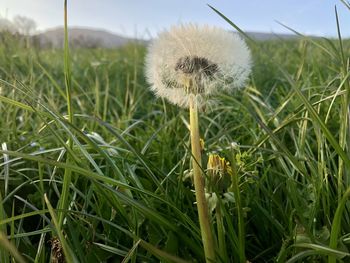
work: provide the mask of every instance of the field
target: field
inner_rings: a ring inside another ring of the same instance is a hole
[[[137,262],[204,262],[204,257],[191,178],[188,112],[156,97],[149,91],[144,75],[144,59],[146,47],[134,43],[119,49],[70,49],[70,56],[62,50],[40,49],[25,45],[22,40],[3,33],[0,44],[0,194],[0,262]],[[231,172],[239,185],[238,193],[229,187],[217,195],[217,201],[210,197],[211,221],[218,243],[218,262],[350,262],[350,202],[350,148],[349,104],[350,94],[349,67],[350,44],[348,40],[301,38],[296,39],[255,42],[247,40],[253,55],[254,67],[247,87],[230,94],[220,94],[215,105],[200,113],[200,132],[205,143],[203,154],[205,160],[209,153],[217,153],[231,163]]]

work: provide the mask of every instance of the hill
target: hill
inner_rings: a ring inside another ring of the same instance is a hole
[[[118,47],[130,42],[142,42],[144,41],[131,38],[124,37],[116,34],[111,33],[105,30],[99,29],[95,29],[76,27],[68,29],[69,41],[72,46],[79,47],[96,47],[111,48]],[[49,47],[60,48],[63,46],[64,35],[64,31],[63,27],[51,29],[35,35],[33,37],[35,41],[39,46],[44,47],[51,46]]]
[[[148,41],[134,38],[130,38],[118,35],[107,31],[102,29],[95,29],[79,27],[73,27],[68,30],[69,37],[69,41],[72,46],[79,47],[93,47],[112,48],[119,47],[127,43],[134,42],[146,43]],[[64,32],[63,27],[59,27],[42,32],[33,36],[34,41],[42,47],[49,47],[60,48],[63,46]],[[275,39],[290,39],[297,38],[297,36],[290,34],[277,34],[273,33],[251,32],[247,32],[248,35],[254,39],[260,41]]]

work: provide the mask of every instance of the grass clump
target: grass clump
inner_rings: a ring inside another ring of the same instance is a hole
[[[69,121],[66,101],[63,50],[39,50],[22,46],[9,35],[0,45],[0,109],[3,114],[0,119],[0,187],[1,191],[0,222],[1,233],[0,250],[1,262],[10,262],[11,258],[28,262],[48,262],[52,256],[52,243],[58,238],[67,262],[160,262],[204,261],[192,183],[188,176],[190,155],[187,112],[152,96],[143,77],[145,46],[133,44],[117,49],[73,49],[70,54],[71,76],[71,99],[74,121]],[[349,213],[349,125],[348,121],[349,65],[350,44],[348,40],[337,40],[301,38],[287,41],[278,40],[250,43],[254,65],[250,82],[246,89],[238,91],[233,95],[220,95],[219,103],[200,119],[200,131],[205,141],[204,158],[214,151],[231,163],[235,173],[240,199],[229,193],[221,193],[219,200],[221,220],[217,220],[214,209],[210,219],[215,229],[221,230],[220,241],[227,249],[221,262],[235,262],[240,257],[241,239],[239,229],[244,229],[245,257],[252,262],[329,262],[348,260],[350,222]],[[65,172],[68,168],[72,174],[67,193],[67,206],[58,206],[61,199]],[[65,214],[65,220],[58,220],[60,214]]]

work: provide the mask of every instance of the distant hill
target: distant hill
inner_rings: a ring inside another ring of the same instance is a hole
[[[133,42],[146,42],[144,41],[125,37],[111,33],[105,30],[75,27],[73,27],[68,29],[69,41],[70,45],[77,47],[88,47],[92,48],[96,47],[111,48],[119,47],[128,43]],[[48,30],[33,36],[35,43],[42,47],[62,48],[64,39],[64,29],[61,27]]]
[[[299,36],[291,34],[270,33],[256,32],[246,32],[247,35],[252,38],[259,41],[262,41],[276,39],[295,39],[299,37]]]
[[[124,37],[104,30],[78,27],[73,27],[68,30],[70,46],[79,47],[86,47],[95,48],[93,47],[112,48],[119,47],[127,43],[133,42],[146,43],[148,41],[131,38]],[[38,46],[44,47],[63,48],[64,32],[63,27],[59,27],[42,32],[33,36],[33,39]],[[250,32],[246,32],[248,36],[256,40],[261,41],[275,39],[291,39],[299,37],[291,34],[276,34],[272,33]]]

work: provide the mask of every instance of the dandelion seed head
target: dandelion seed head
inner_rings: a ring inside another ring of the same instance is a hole
[[[146,76],[152,90],[157,96],[166,98],[171,102],[183,107],[188,107],[190,98],[193,97],[200,106],[208,102],[208,97],[222,91],[229,91],[233,89],[242,87],[245,83],[251,71],[251,57],[250,52],[244,41],[237,35],[220,28],[206,25],[202,26],[191,24],[174,26],[168,31],[163,32],[149,45],[146,61]]]

